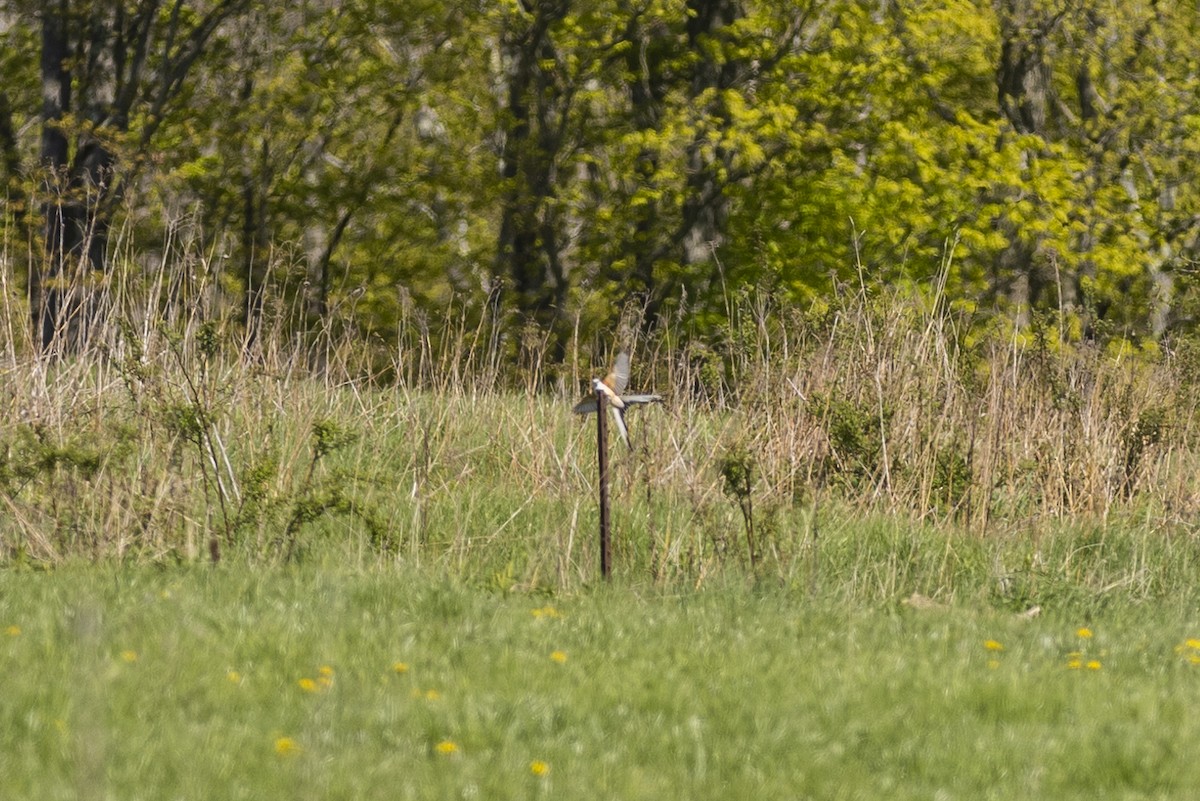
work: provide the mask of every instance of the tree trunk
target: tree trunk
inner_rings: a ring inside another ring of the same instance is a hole
[[[268,241],[266,217],[266,201],[262,187],[269,186],[270,178],[265,174],[269,159],[269,144],[265,136],[261,142],[260,169],[254,171],[246,164],[242,185],[242,269],[245,292],[243,310],[243,323],[245,334],[244,348],[247,353],[253,353],[260,344],[264,299],[264,287],[267,276],[267,263]]]
[[[641,132],[652,132],[658,129],[662,117],[666,88],[661,66],[663,42],[668,40],[669,32],[662,23],[655,23],[651,29],[640,26],[635,18],[626,37],[635,44],[625,51],[625,67],[629,75],[637,77],[629,83],[631,116],[635,129]],[[660,202],[652,192],[645,202],[634,205],[634,221],[631,235],[623,246],[627,262],[632,265],[627,275],[611,276],[625,286],[625,300],[638,296],[644,310],[643,325],[649,329],[657,320],[664,300],[655,273],[655,266],[660,258]],[[634,176],[638,184],[652,184],[660,169],[660,155],[657,148],[645,146],[638,153]],[[641,186],[634,186],[635,193]]]
[[[506,186],[502,201],[497,253],[492,275],[500,282],[511,281],[509,291],[519,320],[530,321],[549,334],[556,356],[561,354],[570,331],[565,325],[564,305],[568,286],[562,251],[561,222],[554,206],[559,184],[557,161],[564,142],[561,121],[570,105],[570,92],[560,85],[554,69],[555,51],[550,35],[551,26],[566,16],[570,4],[564,0],[528,0],[522,22],[508,28],[501,41],[502,56],[506,62],[504,139],[501,155],[501,172]]]
[[[24,223],[28,211],[26,207],[27,197],[18,180],[21,173],[21,158],[14,126],[11,101],[6,91],[0,89],[0,163],[3,167],[2,178],[6,200],[16,222]]]
[[[749,63],[713,51],[730,36],[729,27],[745,15],[740,0],[688,0],[688,16],[677,24],[661,19],[632,18],[624,38],[633,44],[625,50],[624,65],[629,76],[630,118],[637,132],[657,133],[672,90],[680,86],[688,95],[687,107],[692,110],[691,131],[683,153],[684,167],[679,206],[664,205],[659,193],[650,193],[632,206],[628,237],[616,245],[618,262],[628,265],[620,275],[609,274],[612,280],[620,282],[625,300],[636,298],[643,309],[642,326],[653,328],[667,300],[678,297],[686,288],[701,296],[718,278],[714,253],[724,241],[730,204],[724,189],[737,178],[731,154],[711,144],[714,134],[722,133],[734,123],[720,93],[739,86],[747,74]],[[635,195],[642,186],[654,186],[659,179],[663,151],[659,145],[643,147],[637,156],[630,195]],[[661,270],[662,262],[674,262],[684,269]]]
[[[1059,24],[1063,13],[1050,17],[1039,17],[1029,0],[1002,0],[997,3],[1002,43],[996,74],[997,101],[1000,110],[1017,135],[1048,136],[1048,112],[1052,104],[1051,71],[1046,50],[1046,38]],[[994,277],[1008,287],[994,287],[998,294],[1007,295],[1018,326],[1024,326],[1030,321],[1029,313],[1048,280],[1036,262],[1040,244],[1037,234],[1024,230],[1005,215],[996,225],[1008,238],[1008,246],[998,254],[994,266]],[[1022,171],[1037,154],[1026,150],[1022,155]]]
[[[57,330],[62,299],[62,283],[69,256],[71,232],[68,171],[68,139],[61,126],[65,110],[70,106],[71,77],[67,69],[69,50],[67,26],[68,0],[60,0],[43,8],[41,65],[42,99],[40,162],[46,173],[46,200],[43,207],[45,222],[45,263],[42,269],[31,269],[29,284],[30,309],[36,340],[44,352],[50,349]]]
[[[86,344],[98,313],[99,291],[95,277],[106,272],[110,225],[121,194],[117,183],[116,156],[108,144],[118,135],[128,133],[131,119],[138,115],[141,126],[136,155],[145,155],[170,102],[182,92],[187,75],[220,23],[248,6],[248,0],[217,0],[205,11],[186,8],[183,2],[171,3],[170,14],[163,16],[164,0],[140,0],[130,3],[93,3],[51,0],[41,8],[42,33],[40,66],[42,87],[41,139],[39,161],[45,180],[43,262],[30,270],[29,291],[32,327],[41,350],[77,351]],[[122,176],[125,181],[141,162],[136,156],[128,161]],[[73,84],[79,88],[79,97],[73,97]]]
[[[714,261],[713,252],[721,246],[729,209],[720,174],[729,172],[732,165],[730,155],[718,146],[710,155],[706,139],[711,132],[707,120],[700,128],[687,153],[687,188],[683,208],[683,264],[709,264]],[[710,48],[703,46],[705,38],[716,37],[744,15],[738,0],[688,0],[687,38],[691,52],[706,54],[698,60],[692,76],[690,94],[696,103],[711,90],[725,90],[736,83],[739,66],[734,60],[720,61],[712,57]],[[729,114],[718,94],[718,99],[710,103],[707,110],[715,126],[728,127]]]

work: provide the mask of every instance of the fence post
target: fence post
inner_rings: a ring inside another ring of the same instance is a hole
[[[602,578],[606,580],[610,579],[611,569],[611,549],[608,492],[608,471],[606,414],[608,402],[607,394],[597,389],[597,417],[599,492],[600,568]]]

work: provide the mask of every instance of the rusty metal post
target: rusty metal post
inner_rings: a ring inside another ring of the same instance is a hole
[[[597,390],[597,416],[599,493],[600,566],[602,579],[609,580],[611,572],[611,548],[608,494],[608,472],[606,415],[608,403],[606,394],[602,391]]]

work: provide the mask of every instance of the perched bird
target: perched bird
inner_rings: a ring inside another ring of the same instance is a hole
[[[623,394],[628,383],[630,372],[630,359],[628,353],[620,351],[610,373],[604,379],[594,378],[592,384],[595,392],[603,392],[607,397],[617,427],[624,442],[632,450],[624,417],[625,410],[631,406],[651,403],[662,402],[662,396],[655,394]],[[572,410],[578,414],[588,414],[597,412],[598,404],[597,396],[593,393],[582,400]]]

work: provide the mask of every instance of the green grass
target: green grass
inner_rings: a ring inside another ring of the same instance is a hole
[[[1200,739],[1200,665],[1190,665],[1187,638],[1200,636],[1194,596],[1140,600],[1123,590],[1103,603],[1065,603],[1029,620],[992,604],[969,602],[923,611],[890,601],[869,602],[768,584],[726,583],[696,591],[617,582],[567,595],[505,594],[426,571],[340,568],[248,569],[229,564],[214,568],[82,568],[4,573],[0,601],[0,670],[6,681],[0,713],[0,798],[239,799],[284,798],[892,799],[1179,798],[1200,783],[1200,767],[1189,745]],[[532,763],[544,762],[549,772],[534,776]]]
[[[597,578],[594,422],[569,413],[577,391],[604,363],[573,352],[568,369],[508,368],[460,338],[400,342],[380,371],[360,369],[349,343],[337,368],[311,375],[282,338],[260,358],[207,354],[196,328],[113,335],[79,358],[41,361],[8,346],[0,386],[0,799],[478,798],[679,799],[1177,798],[1190,795],[1200,769],[1186,745],[1200,738],[1200,648],[1200,551],[1197,534],[1200,397],[1190,365],[1164,358],[1109,359],[1090,349],[946,341],[939,320],[900,302],[890,311],[866,304],[725,348],[723,358],[661,332],[638,351],[635,384],[667,395],[667,403],[629,415],[636,451],[613,445],[610,477],[617,581],[607,586]]]

